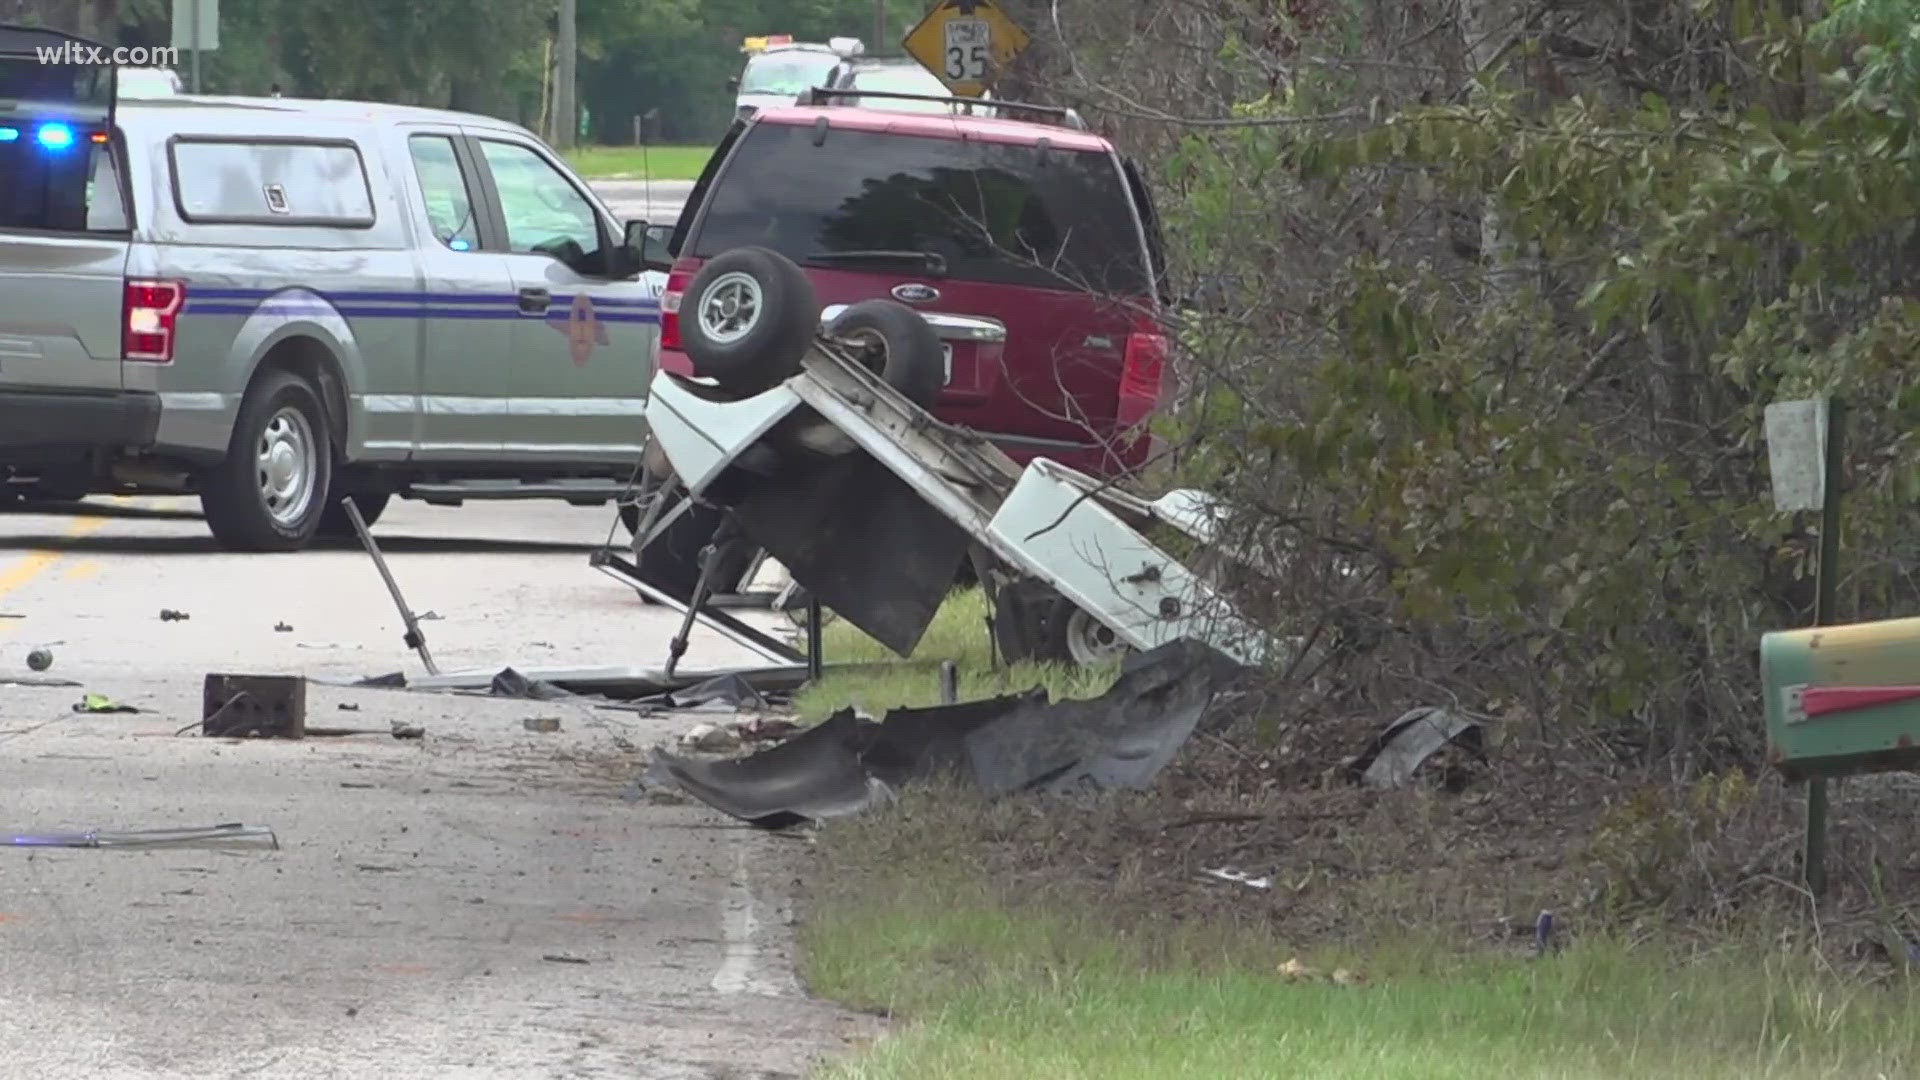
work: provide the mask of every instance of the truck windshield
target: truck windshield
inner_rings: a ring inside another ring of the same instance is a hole
[[[844,253],[918,252],[940,256],[950,278],[1124,296],[1149,296],[1151,277],[1125,180],[1115,159],[1107,153],[836,129],[817,147],[810,127],[762,123],[748,130],[718,179],[691,243],[691,254],[702,259],[739,246],[766,246],[802,264],[848,268]]]
[[[743,94],[797,96],[822,83],[840,60],[832,53],[805,51],[783,51],[760,54],[749,61],[741,80],[739,92]]]

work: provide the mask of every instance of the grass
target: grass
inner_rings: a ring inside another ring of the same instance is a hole
[[[1521,950],[1464,955],[1455,943],[1374,941],[1365,951],[1302,956],[1309,966],[1358,972],[1359,985],[1283,979],[1277,968],[1296,953],[1262,928],[1203,926],[1117,936],[1094,904],[1063,905],[1007,896],[924,853],[883,868],[830,874],[805,931],[808,981],[818,994],[906,1021],[895,1034],[824,1074],[846,1080],[892,1077],[1047,1078],[1289,1077],[1445,1080],[1685,1077],[1689,1080],[1903,1076],[1920,1067],[1920,1027],[1911,1021],[1918,999],[1910,984],[1874,985],[1844,981],[1809,952],[1744,942],[1707,954],[1589,939],[1537,960]]]
[[[960,700],[973,700],[1045,686],[1054,700],[1096,697],[1110,687],[1117,676],[1117,668],[1084,668],[1026,663],[996,669],[987,630],[987,603],[983,592],[976,587],[954,592],[933,620],[912,658],[903,662],[893,652],[856,628],[838,620],[827,625],[822,649],[828,664],[871,664],[894,660],[883,671],[829,672],[822,681],[799,692],[793,705],[801,719],[818,720],[850,704],[877,716],[892,707],[917,707],[940,703],[939,673],[941,661],[953,661],[957,667]]]
[[[590,180],[616,179],[696,180],[714,149],[709,146],[599,147],[581,148],[566,155],[569,165],[584,178]]]

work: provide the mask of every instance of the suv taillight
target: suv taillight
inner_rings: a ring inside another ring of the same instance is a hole
[[[679,312],[685,290],[690,284],[694,275],[690,270],[674,269],[669,275],[666,287],[661,297],[661,333],[660,346],[664,349],[680,350],[682,346]]]
[[[1168,340],[1161,333],[1137,332],[1128,336],[1120,379],[1118,407],[1116,416],[1118,431],[1129,440],[1141,434],[1134,430],[1146,420],[1158,405],[1161,397]]]
[[[171,364],[174,358],[176,321],[186,297],[186,283],[175,281],[130,279],[125,282],[123,297],[123,356],[129,360]]]

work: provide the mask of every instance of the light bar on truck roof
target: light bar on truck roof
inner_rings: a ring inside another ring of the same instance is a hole
[[[742,51],[752,53],[760,52],[770,47],[789,45],[793,43],[793,38],[791,34],[781,34],[779,35],[751,36],[744,39]]]

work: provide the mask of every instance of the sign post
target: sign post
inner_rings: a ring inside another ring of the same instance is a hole
[[[1844,479],[1845,403],[1835,397],[1773,403],[1766,408],[1765,421],[1775,507],[1782,512],[1819,510],[1821,514],[1814,623],[1815,627],[1835,626],[1840,553],[1841,489]],[[1818,899],[1828,886],[1825,868],[1828,794],[1825,776],[1808,777],[1803,871],[1808,889]]]
[[[1027,33],[990,0],[940,0],[901,42],[907,53],[936,77],[957,97],[983,97],[999,72],[1012,63],[1031,44]]]
[[[202,93],[202,53],[219,49],[219,0],[174,0],[173,9],[171,45],[177,50],[190,50],[192,55],[191,91],[195,94]]]

